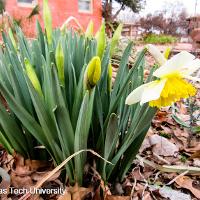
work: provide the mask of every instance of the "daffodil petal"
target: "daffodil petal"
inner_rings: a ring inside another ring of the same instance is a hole
[[[145,103],[153,100],[157,100],[160,96],[163,89],[167,80],[168,79],[161,79],[163,80],[159,80],[151,82],[145,87],[143,92],[142,95],[140,103],[141,105]]]
[[[197,71],[199,68],[200,70],[200,59],[194,59],[196,60],[192,60],[192,61],[188,63],[184,66],[181,68],[181,73],[184,75],[190,75]]]
[[[167,60],[165,57],[160,51],[157,47],[151,44],[147,44],[149,45],[146,45],[147,49],[149,52],[155,59],[160,65],[163,65]]]
[[[128,95],[126,99],[125,104],[130,105],[134,104],[141,101],[142,94],[144,90],[145,86],[146,88],[149,83],[148,84],[144,84],[140,86],[134,90]]]
[[[172,59],[167,60],[165,64],[156,70],[153,74],[155,76],[160,78],[165,76],[171,73],[179,71],[177,72],[179,72],[182,67],[194,60],[195,56],[185,51],[183,51],[170,58]]]

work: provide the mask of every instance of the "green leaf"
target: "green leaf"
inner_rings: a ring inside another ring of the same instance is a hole
[[[114,153],[114,152],[116,149],[117,143],[119,136],[118,122],[118,118],[116,114],[113,113],[110,117],[108,125],[106,132],[105,146],[104,149],[104,157],[107,161],[108,160],[113,157]],[[106,164],[104,161],[103,173],[103,177],[105,181],[106,179],[106,174],[105,170]]]
[[[82,149],[87,149],[87,144],[89,131],[91,120],[93,107],[94,95],[95,91],[94,88],[92,92],[91,95],[89,91],[86,91],[81,107],[79,114],[79,115],[76,128],[75,135],[74,151],[76,152]],[[80,155],[75,157],[75,175],[77,179],[77,182],[81,185],[82,183],[84,166],[86,159],[86,154],[82,154]]]
[[[0,130],[0,142],[3,146],[8,152],[9,154],[13,155],[14,154],[14,150],[10,143],[8,141],[4,136],[2,132]]]

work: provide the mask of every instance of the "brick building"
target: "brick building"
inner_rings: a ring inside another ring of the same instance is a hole
[[[97,31],[102,21],[102,7],[101,0],[49,0],[49,5],[52,12],[52,16],[53,24],[54,27],[60,27],[66,20],[68,17],[72,16],[78,19],[78,20],[84,29],[88,26],[87,25],[91,19],[94,21],[95,31]],[[12,16],[15,20],[21,21],[22,27],[27,35],[32,36],[34,35],[35,31],[35,23],[36,19],[40,19],[39,20],[43,26],[42,17],[42,8],[43,0],[9,0],[7,1],[6,2],[6,10],[8,14],[8,15]],[[39,15],[34,16],[34,17],[29,20],[27,18],[33,9],[36,5],[39,5],[39,11],[40,9]]]

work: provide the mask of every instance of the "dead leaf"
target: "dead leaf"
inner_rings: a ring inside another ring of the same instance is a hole
[[[129,200],[132,198],[125,196],[115,196],[109,195],[111,196],[106,196],[105,200]]]
[[[159,188],[159,192],[161,196],[170,200],[191,200],[191,199],[190,195],[182,193],[182,192],[175,190],[174,190],[169,187],[165,187],[167,186],[164,187],[160,189]]]
[[[197,151],[191,155],[190,159],[199,158],[200,158],[200,150]]]
[[[37,182],[43,179],[49,172],[50,171],[47,171],[43,172],[36,172],[31,175],[31,177],[33,181],[37,181]],[[59,178],[59,177],[61,173],[61,171],[58,171],[58,172],[53,175],[53,176],[48,179],[48,182],[54,181]]]
[[[149,139],[151,146],[153,146],[152,151],[158,155],[163,156],[175,156],[173,155],[179,151],[178,147],[167,139],[158,135],[155,134],[155,135],[150,136]]]
[[[177,138],[178,136],[179,140],[181,136],[182,139],[182,137],[185,138],[189,137],[189,135],[188,131],[184,130],[179,129],[181,128],[175,128],[177,129],[173,130],[173,132]]]
[[[195,152],[200,150],[200,144],[196,145],[195,147],[189,148],[185,148],[184,150],[189,153],[195,153]]]
[[[68,190],[65,190],[65,191],[63,195],[59,195],[61,196],[57,199],[60,200],[71,200],[72,199],[71,195]]]
[[[190,178],[186,176],[183,176],[179,178],[174,181],[181,187],[189,190],[198,198],[200,197],[200,190],[193,187],[193,180]]]
[[[196,167],[200,167],[200,159],[196,159],[198,158],[194,159],[193,165]]]
[[[19,176],[12,173],[11,176],[11,182],[13,187],[18,188],[25,188],[29,189],[30,187],[34,185],[32,180],[30,176]]]
[[[151,194],[147,191],[145,191],[145,192],[142,199],[145,200],[152,200]]]
[[[85,198],[88,194],[92,193],[93,189],[91,188],[87,188],[79,187],[77,183],[74,187],[68,187],[65,191],[64,195],[60,196],[58,200],[81,200]]]
[[[141,153],[148,148],[151,147],[151,143],[150,145],[149,139],[150,138],[146,137],[143,142],[141,147],[140,148],[139,152]],[[150,128],[147,133],[147,136],[152,136],[154,133],[155,132],[151,129],[153,128]]]

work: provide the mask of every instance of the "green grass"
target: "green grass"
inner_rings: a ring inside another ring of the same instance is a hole
[[[162,34],[159,35],[155,34],[149,34],[143,38],[144,43],[158,44],[162,44],[173,43],[177,42],[178,39],[177,38],[170,35],[166,35]]]

